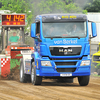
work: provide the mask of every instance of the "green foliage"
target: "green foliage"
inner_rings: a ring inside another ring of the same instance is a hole
[[[100,69],[100,64],[99,62],[96,66],[97,69]]]
[[[37,14],[52,13],[71,13],[69,12],[73,13],[80,12],[86,13],[86,10],[84,11],[78,7],[76,5],[73,1],[75,0],[0,0],[1,4],[2,2],[2,6],[1,10],[8,10],[12,11],[9,13],[26,13],[27,15],[28,24],[27,27],[29,27],[32,22],[33,22],[33,20]]]
[[[92,3],[88,3],[85,7],[84,9],[85,9],[89,12],[100,12],[100,0],[92,0]]]
[[[92,76],[99,77],[100,77],[100,75],[95,74]]]
[[[0,1],[2,4],[2,8],[0,8],[2,10],[8,10],[12,11],[9,13],[25,13],[27,15],[27,19],[28,23],[26,27],[25,30],[25,31],[29,32],[30,30],[30,28],[26,28],[29,27],[30,27],[31,23],[34,22],[35,16],[40,14],[49,13],[81,13],[79,12],[83,13],[87,13],[85,9],[84,12],[82,9],[77,6],[74,2],[74,0],[0,0]]]
[[[1,4],[2,2],[2,6],[1,10],[10,10],[11,12],[9,13],[25,13],[27,16],[27,20],[28,22],[27,27],[30,26],[30,25],[32,21],[33,15],[34,15],[33,12],[33,4],[30,2],[33,0],[0,0]],[[31,12],[28,11],[32,10],[31,11]]]
[[[83,14],[87,14],[87,10],[83,10],[82,12]]]
[[[77,6],[75,5],[77,4],[73,3],[73,0],[41,0],[41,2],[37,5],[39,9],[40,8],[39,10],[40,14],[45,13],[81,13],[79,12],[83,13],[82,12],[86,13],[86,9],[85,11],[81,11],[83,10],[81,9]]]

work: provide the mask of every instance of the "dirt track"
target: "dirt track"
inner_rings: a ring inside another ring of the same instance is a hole
[[[58,83],[55,81],[46,79],[45,81],[44,79],[41,86],[35,86],[30,83],[20,83],[19,81],[5,80],[0,80],[0,100],[23,100],[21,99],[26,100],[100,100],[100,77],[91,77],[90,82],[88,86],[79,86],[77,79],[78,78],[74,79],[74,83]]]

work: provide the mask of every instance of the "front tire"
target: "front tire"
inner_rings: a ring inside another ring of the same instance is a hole
[[[33,85],[41,85],[42,81],[42,77],[38,76],[36,76],[36,68],[34,67],[35,65],[34,61],[32,64],[31,73],[31,81]]]
[[[78,81],[81,87],[82,86],[87,86],[89,82],[90,76],[80,76],[79,78],[78,76]]]
[[[23,59],[21,59],[20,68],[20,82],[22,83],[26,83],[27,81],[27,76],[24,72],[24,68]]]

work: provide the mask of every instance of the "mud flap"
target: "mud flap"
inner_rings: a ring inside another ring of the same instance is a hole
[[[30,76],[31,72],[31,58],[32,60],[31,55],[31,50],[27,51],[29,50],[23,50],[25,51],[21,51],[21,53],[23,56],[23,60],[24,68],[24,72],[25,74],[29,74]]]
[[[31,74],[31,59],[25,59],[25,74]]]

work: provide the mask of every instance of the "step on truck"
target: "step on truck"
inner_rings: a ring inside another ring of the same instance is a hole
[[[33,85],[41,85],[43,76],[45,78],[56,78],[58,81],[67,82],[67,79],[72,79],[73,81],[73,78],[78,77],[78,81],[81,86],[85,86],[88,85],[90,76],[91,65],[90,50],[90,46],[89,42],[90,36],[89,38],[88,24],[88,20],[86,15],[84,14],[42,14],[44,15],[40,15],[36,16],[35,23],[32,23],[31,26],[31,36],[34,40],[34,53],[29,52],[29,53],[22,52],[23,58],[21,61],[20,70],[20,81],[23,82],[27,82],[28,78],[30,78]],[[93,22],[91,22],[92,38],[97,36],[96,29],[96,24]]]

